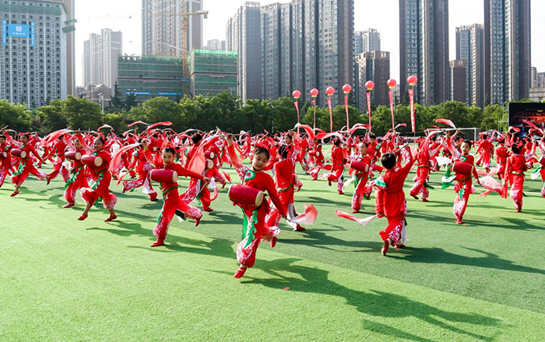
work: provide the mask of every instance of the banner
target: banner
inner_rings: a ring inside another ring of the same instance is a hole
[[[331,97],[328,97],[328,103],[330,114],[330,132],[333,132],[333,123],[332,112],[332,108]]]
[[[391,89],[389,92],[390,108],[391,108],[392,124],[392,128],[395,130],[394,110],[393,95],[393,93]]]
[[[297,122],[300,123],[300,114],[299,105],[298,101],[294,101],[294,104],[296,108],[297,112]]]
[[[369,130],[371,133],[371,126],[372,128],[371,121],[371,93],[369,92],[367,92],[367,104],[368,108],[369,124]]]
[[[15,24],[9,24],[8,27],[8,33],[9,37],[14,37],[27,38],[30,36],[29,31],[29,25]]]
[[[348,95],[345,95],[345,107],[347,123],[347,130],[350,129],[349,121],[349,117],[348,102]]]
[[[411,118],[412,132],[415,133],[415,106],[414,95],[414,91],[413,89],[409,89],[408,91],[410,99],[411,109]]]

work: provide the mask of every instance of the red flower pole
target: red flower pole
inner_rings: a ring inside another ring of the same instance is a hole
[[[314,89],[311,90],[310,93],[313,99],[312,101],[314,108],[314,125],[313,127],[315,130],[316,126],[316,98],[317,98],[319,94],[319,90],[314,88]]]
[[[352,86],[349,85],[349,84],[345,84],[342,89],[345,94],[345,107],[347,123],[347,128],[345,129],[349,130],[350,129],[349,120],[348,101],[348,95],[352,90]]]
[[[300,123],[300,118],[299,101],[298,103],[300,96],[301,98],[301,93],[299,90],[295,90],[292,94],[295,100],[294,103],[295,106],[297,111],[297,119],[299,125]],[[299,128],[298,126],[297,132],[299,133]]]
[[[389,97],[391,110],[392,122],[392,127],[395,133],[395,127],[394,112],[393,93],[392,89],[395,88],[395,87],[397,84],[396,80],[392,79],[389,79],[387,83],[390,89],[389,92]]]
[[[331,99],[335,92],[335,89],[331,87],[329,87],[326,89],[326,93],[328,97],[328,103],[330,114],[330,132],[334,131],[333,130],[333,125],[332,110],[332,106]]]
[[[411,86],[411,87],[408,91],[410,99],[411,109],[411,118],[412,132],[415,133],[415,111],[414,90],[414,85],[418,82],[418,78],[415,76],[412,76],[408,77],[407,81]]]
[[[368,113],[369,121],[369,132],[373,131],[372,130],[372,123],[371,116],[372,118],[371,109],[371,94],[370,92],[374,89],[375,85],[376,84],[372,81],[369,81],[365,83],[365,86],[367,90],[367,94],[366,92],[367,98]]]

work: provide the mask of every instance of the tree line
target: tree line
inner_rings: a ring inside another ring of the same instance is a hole
[[[184,97],[176,102],[164,97],[159,97],[125,108],[115,107],[121,102],[116,98],[112,98],[112,106],[102,111],[100,106],[83,98],[77,98],[70,96],[65,100],[55,99],[45,106],[30,110],[23,104],[11,104],[6,100],[0,100],[0,128],[8,125],[12,129],[23,132],[30,131],[45,135],[53,131],[68,127],[72,129],[93,130],[104,124],[111,125],[118,134],[129,129],[128,124],[139,120],[150,124],[163,121],[173,122],[171,128],[179,132],[191,128],[209,131],[218,127],[227,132],[251,131],[253,133],[261,133],[266,130],[271,133],[286,131],[293,128],[297,122],[297,116],[293,98],[286,97],[275,100],[248,100],[245,104],[236,96],[225,92],[213,97],[197,96],[193,98]],[[457,102],[448,102],[428,107],[415,104],[416,131],[421,132],[434,125],[437,118],[451,119],[459,127],[476,127],[482,130],[497,128],[504,114],[504,107],[499,105],[488,106],[484,109]],[[374,134],[382,135],[392,128],[390,107],[372,105],[372,125]],[[410,106],[398,104],[395,108],[395,124],[405,123],[408,127],[401,127],[400,132],[410,134],[411,129]],[[316,107],[316,127],[329,133],[330,127],[330,116],[328,108]],[[300,102],[301,123],[314,126],[314,106],[309,102]],[[333,129],[338,130],[346,125],[346,114],[344,104],[333,108]],[[368,115],[349,105],[348,112],[351,126],[357,123],[368,123]]]

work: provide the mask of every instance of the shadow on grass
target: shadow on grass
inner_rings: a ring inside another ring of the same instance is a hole
[[[441,248],[424,248],[406,247],[398,251],[397,255],[389,254],[390,258],[406,260],[405,261],[428,264],[444,264],[459,265],[479,267],[509,271],[540,274],[545,275],[545,270],[524,266],[516,265],[511,261],[498,257],[498,255],[477,249],[464,248],[471,251],[483,254],[483,257],[471,257],[459,255],[446,251]]]
[[[260,260],[256,267],[274,277],[265,279],[251,278],[251,269],[242,281],[243,284],[256,284],[275,289],[282,290],[287,287],[292,291],[307,293],[314,293],[344,298],[347,304],[356,308],[359,312],[376,317],[390,318],[414,317],[424,322],[459,335],[460,340],[467,338],[473,338],[486,341],[493,341],[497,336],[489,337],[456,327],[455,324],[471,324],[477,326],[500,326],[502,322],[497,319],[477,314],[446,311],[396,294],[375,290],[369,292],[357,291],[334,282],[328,278],[329,271],[292,264],[300,259],[291,258],[271,261]],[[432,341],[426,338],[380,323],[364,320],[363,328],[392,338],[416,341]],[[287,272],[294,273],[296,276],[286,276]]]
[[[284,243],[298,245],[302,245],[320,248],[321,249],[338,251],[330,247],[333,246],[350,247],[365,248],[373,250],[379,250],[383,244],[379,242],[363,241],[347,241],[336,238],[314,229],[308,229],[301,233],[307,238],[303,239],[286,239],[282,238],[282,234],[279,238],[279,242]]]

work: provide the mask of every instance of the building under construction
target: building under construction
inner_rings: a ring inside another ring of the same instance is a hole
[[[184,79],[183,70],[183,59],[175,57],[141,56],[120,56],[118,62],[118,89],[122,94],[131,95],[135,95],[137,102],[142,102],[158,96],[163,96],[175,101],[183,97],[184,89],[184,81],[189,87],[189,79]]]
[[[193,50],[188,60],[188,65],[190,77],[190,96],[202,95],[207,96],[213,96],[226,91],[234,95],[236,94],[237,80],[237,52],[223,51],[199,50]]]

